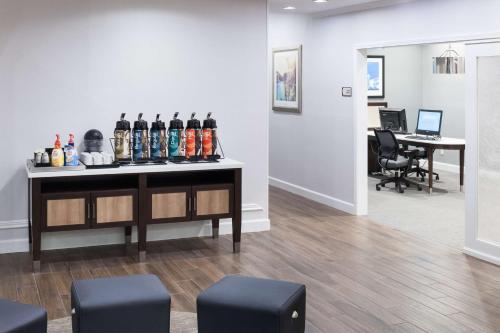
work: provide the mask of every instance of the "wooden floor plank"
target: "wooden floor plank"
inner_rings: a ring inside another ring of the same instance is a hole
[[[218,239],[200,238],[153,242],[148,244],[148,259],[143,264],[137,261],[137,252],[134,245],[125,246],[117,245],[91,248],[60,250],[44,252],[41,274],[32,274],[29,254],[0,254],[0,297],[46,307],[50,319],[68,316],[70,312],[70,285],[73,280],[136,274],[156,274],[171,293],[173,310],[192,312],[196,311],[196,298],[199,293],[227,274],[240,274],[293,281],[307,284],[307,303],[306,332],[311,333],[356,332],[500,332],[500,268],[464,255],[458,251],[373,222],[365,217],[356,217],[271,187],[269,212],[272,225],[271,232],[243,234],[241,254],[232,254],[231,236],[222,236]]]

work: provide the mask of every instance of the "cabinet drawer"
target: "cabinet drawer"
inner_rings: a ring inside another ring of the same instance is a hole
[[[42,216],[44,229],[54,230],[75,229],[88,227],[89,212],[90,208],[89,195],[72,193],[73,194],[56,194],[44,195],[42,201]]]
[[[137,190],[114,190],[112,191],[92,192],[93,212],[92,216],[93,222],[96,226],[102,227],[120,224],[135,224],[137,220]]]
[[[171,188],[159,188],[150,191],[151,209],[151,219],[153,222],[166,221],[182,221],[189,220],[191,216],[190,211],[190,201],[191,191],[190,187],[175,187]]]
[[[221,185],[193,186],[194,208],[194,213],[197,218],[210,217],[212,218],[219,217],[219,218],[232,216],[233,211],[234,193],[234,188],[232,184],[219,184]]]

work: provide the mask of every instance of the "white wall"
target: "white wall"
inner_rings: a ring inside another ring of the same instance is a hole
[[[369,98],[369,102],[383,101],[387,102],[389,107],[402,108],[406,109],[408,128],[410,130],[416,128],[416,118],[417,110],[422,106],[422,75],[423,71],[422,64],[422,50],[420,46],[404,46],[396,47],[371,49],[366,53],[369,55],[381,55],[385,56],[385,98],[381,99]]]
[[[432,73],[432,58],[439,56],[448,48],[448,44],[435,44],[431,45],[422,46],[422,108],[443,110],[442,136],[461,138],[465,139],[465,99],[466,89],[465,74],[445,75],[437,75]],[[459,166],[459,154],[455,151],[440,151],[435,153],[435,161],[456,165]],[[452,43],[452,48],[458,52],[461,56],[465,56],[465,45],[461,43]]]
[[[302,140],[294,144],[275,145],[271,144],[270,159],[271,163],[270,172],[271,177],[279,179],[281,184],[289,184],[312,197],[321,198],[323,202],[350,211],[354,211],[355,158],[354,153],[354,99],[341,97],[341,86],[353,86],[354,60],[354,48],[359,45],[368,45],[385,44],[389,42],[429,40],[439,37],[449,37],[451,41],[456,36],[500,32],[500,22],[497,18],[497,14],[500,10],[500,1],[492,0],[422,0],[414,2],[363,12],[325,18],[311,19],[300,34],[304,47],[304,82],[303,113],[292,120],[290,115],[286,119],[271,117],[270,142],[276,142],[276,137],[302,135]],[[283,13],[270,16],[270,36],[280,36],[273,29],[288,29],[284,24],[275,24],[289,19]],[[281,44],[281,40],[269,39],[272,46]],[[279,159],[272,156],[287,156],[287,159]],[[296,21],[291,31],[295,31]]]
[[[18,244],[26,244],[27,233],[24,228],[27,217],[27,183],[23,162],[31,156],[34,149],[53,145],[55,132],[66,136],[71,130],[79,141],[87,129],[98,128],[109,138],[120,113],[126,112],[130,121],[141,111],[150,122],[156,113],[161,113],[166,121],[178,110],[185,121],[193,110],[202,118],[211,110],[217,118],[226,155],[246,163],[243,177],[244,231],[254,222],[260,228],[269,228],[267,185],[268,170],[267,52],[267,4],[265,0],[190,0],[120,0],[0,0],[0,105],[2,124],[0,139],[4,148],[0,166],[0,250],[9,250],[13,239],[19,238]],[[73,241],[62,234],[52,234],[48,243],[52,248]],[[99,235],[109,234],[111,242],[120,240],[122,231],[102,231]],[[182,236],[202,234],[202,226],[194,224]],[[81,244],[93,243],[92,238],[82,238]],[[170,235],[189,225],[177,225]],[[256,136],[254,123],[264,130]],[[21,228],[16,235],[12,234],[15,226]],[[107,242],[102,239],[94,239],[95,243]]]

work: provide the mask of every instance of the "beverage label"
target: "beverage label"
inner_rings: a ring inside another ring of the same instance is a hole
[[[161,149],[160,136],[160,132],[156,130],[152,131],[151,132],[151,138],[150,136],[151,144],[151,157],[154,158],[161,158]]]
[[[210,129],[207,129],[203,130],[203,137],[202,141],[203,149],[202,153],[205,158],[212,155],[213,154],[212,149],[212,130]]]
[[[140,131],[134,131],[133,136],[134,134],[133,147],[133,156],[134,160],[140,160],[142,159],[143,147],[143,143],[142,132]]]
[[[179,132],[178,130],[170,130],[169,133],[168,150],[169,156],[175,157],[179,156],[180,141]]]
[[[116,131],[115,134],[115,153],[116,159],[129,159],[130,157],[130,132],[128,131]]]
[[[166,132],[163,128],[160,132],[160,155],[162,158],[166,158],[167,156],[167,139]]]
[[[194,129],[187,129],[186,132],[186,157],[196,156],[196,134]]]

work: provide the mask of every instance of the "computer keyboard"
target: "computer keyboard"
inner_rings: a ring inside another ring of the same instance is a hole
[[[405,137],[405,138],[410,139],[422,140],[431,141],[437,141],[441,138],[438,137],[426,136],[413,135],[410,135]]]

